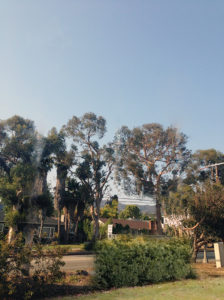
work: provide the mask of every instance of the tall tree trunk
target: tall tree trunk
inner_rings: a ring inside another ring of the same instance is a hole
[[[42,237],[42,236],[44,221],[43,211],[42,208],[39,212],[40,223],[39,238],[40,240]]]
[[[47,193],[47,171],[43,170],[39,170],[38,174],[35,180],[33,191],[33,195],[35,196],[39,196],[43,194]],[[46,209],[42,207],[39,207],[39,214],[40,224],[39,237],[41,240],[43,230],[44,222],[46,215]]]
[[[68,211],[67,207],[64,207],[64,218],[65,216],[64,221],[65,236],[65,242],[68,242],[69,237],[69,233],[68,218]]]
[[[197,255],[198,251],[197,242],[197,237],[195,233],[194,232],[193,243],[193,255],[192,256],[193,262],[196,262]]]
[[[84,214],[85,204],[83,201],[79,201],[77,205],[77,210],[75,220],[74,222],[75,226],[74,232],[75,236],[75,238],[77,238],[78,232],[78,228],[79,224],[82,219]]]
[[[17,225],[13,225],[9,226],[8,237],[7,235],[8,244],[11,244],[16,237],[16,233],[18,232],[18,225],[16,224]],[[12,212],[14,212],[19,210],[19,205],[17,204],[18,205],[13,205],[12,210]]]
[[[18,229],[17,225],[13,225],[15,226],[11,226],[9,227],[8,236],[8,244],[13,243],[11,242],[15,239],[17,230]]]
[[[161,235],[163,234],[162,223],[161,207],[160,198],[160,176],[162,175],[159,175],[156,180],[155,190],[156,204],[156,218],[157,230],[157,234]]]
[[[94,222],[94,237],[93,237],[95,241],[98,240],[100,236],[99,231],[99,225],[100,209],[100,205],[101,201],[100,200],[102,199],[96,198],[95,204],[96,206],[94,210],[93,216]]]
[[[156,220],[157,228],[157,232],[159,235],[163,234],[162,224],[161,219],[162,221],[161,210],[161,205],[157,199],[156,200]]]
[[[67,171],[65,168],[65,167],[58,166],[57,169],[57,174],[56,185],[54,201],[54,206],[57,211],[58,217],[58,239],[60,242],[61,238],[61,217],[61,213],[63,196],[65,189],[65,180],[67,175]]]
[[[34,226],[28,224],[27,227],[26,225],[23,231],[25,240],[25,244],[31,247],[33,242],[33,238],[35,229]]]

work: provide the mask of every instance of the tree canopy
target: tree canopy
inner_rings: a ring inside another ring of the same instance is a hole
[[[142,217],[142,216],[141,212],[138,206],[134,205],[128,205],[124,208],[125,209],[121,211],[119,215],[119,218],[124,219],[141,219]]]
[[[146,193],[154,194],[156,199],[156,206],[157,228],[158,232],[162,233],[161,222],[161,195],[163,186],[170,178],[181,174],[188,162],[190,157],[190,152],[186,146],[187,138],[184,134],[179,132],[177,128],[171,127],[164,129],[161,124],[152,123],[142,125],[131,130],[126,127],[122,127],[118,132],[116,138],[117,152],[119,156],[117,172],[118,170],[118,179],[123,182],[125,188],[135,187],[135,189],[138,193],[142,190]]]
[[[187,146],[187,137],[173,126],[166,128],[156,123],[151,123],[130,129],[124,126],[118,131],[113,142],[106,143],[102,142],[106,132],[106,120],[101,116],[91,113],[87,113],[80,117],[74,116],[59,131],[55,128],[51,129],[47,136],[40,135],[35,128],[33,121],[16,116],[0,122],[0,197],[5,206],[6,214],[6,219],[10,228],[9,233],[9,242],[17,231],[22,231],[27,218],[33,214],[38,214],[42,228],[45,216],[50,216],[53,212],[52,202],[54,197],[54,208],[58,217],[58,228],[60,237],[61,212],[65,215],[65,230],[67,238],[72,227],[77,236],[78,225],[85,215],[85,209],[94,222],[94,239],[99,239],[99,217],[118,218],[118,200],[115,196],[101,209],[102,199],[106,197],[114,177],[130,193],[140,193],[152,195],[156,202],[156,213],[158,234],[162,232],[161,223],[161,204],[168,215],[184,215],[186,230],[193,228],[197,241],[208,241],[211,237],[222,238],[223,218],[223,207],[224,165],[209,167],[224,162],[224,154],[214,149],[198,150],[192,155]],[[138,207],[129,205],[120,214],[120,218],[134,218],[138,219],[143,217]],[[56,184],[53,197],[48,186],[47,177],[49,173],[54,167],[56,171]]]

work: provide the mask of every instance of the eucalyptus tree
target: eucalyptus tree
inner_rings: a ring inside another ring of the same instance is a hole
[[[109,186],[109,180],[112,173],[115,160],[114,155],[114,150],[112,144],[108,144],[103,146],[100,146],[99,142],[104,136],[106,132],[106,120],[101,116],[97,116],[93,113],[86,113],[80,118],[73,116],[71,120],[70,119],[64,129],[67,134],[67,136],[72,138],[75,145],[77,145],[80,152],[80,173],[82,170],[82,182],[89,192],[92,201],[91,208],[91,213],[94,223],[94,238],[98,240],[99,234],[100,205],[104,195]]]
[[[6,219],[9,225],[8,242],[10,243],[13,239],[16,233],[24,223],[26,217],[32,205],[31,200],[32,191],[34,180],[36,173],[35,159],[36,155],[35,148],[36,138],[36,134],[33,121],[17,116],[15,116],[4,121],[0,121],[0,169],[1,173],[0,182],[0,196],[6,208]]]
[[[119,181],[123,182],[124,187],[127,189],[133,186],[135,191],[139,193],[143,188],[145,193],[155,194],[156,206],[157,227],[158,233],[162,233],[161,218],[161,194],[163,186],[173,177],[177,177],[183,171],[187,164],[190,156],[190,151],[186,148],[187,136],[179,132],[177,128],[171,127],[165,129],[159,124],[153,123],[151,124],[145,124],[132,130],[127,127],[122,127],[117,133],[115,141],[117,148],[117,177]]]
[[[49,190],[47,180],[47,176],[50,170],[53,168],[54,164],[53,153],[54,155],[56,144],[55,146],[55,141],[53,137],[51,131],[47,137],[42,136],[37,134],[37,141],[35,146],[36,150],[36,166],[37,170],[34,183],[32,199],[39,213],[40,223],[40,227],[39,236],[40,238],[42,234],[43,224],[46,216],[50,217],[53,213],[53,201],[52,196]]]
[[[191,162],[188,167],[186,171],[187,175],[185,179],[185,183],[190,184],[196,184],[199,182],[204,182],[209,179],[213,182],[219,182],[224,185],[224,166],[223,164],[212,167],[206,167],[208,166],[221,163],[224,163],[224,155],[222,152],[218,151],[215,149],[208,149],[204,150],[197,150],[192,156]]]
[[[54,206],[57,211],[58,223],[58,238],[60,241],[61,235],[61,211],[63,208],[63,200],[65,196],[65,184],[66,180],[69,170],[73,167],[74,163],[75,155],[75,149],[74,147],[68,151],[66,145],[65,135],[63,131],[62,130],[58,132],[57,132],[56,128],[52,128],[51,133],[50,131],[49,135],[54,146],[54,155],[53,160],[54,158],[54,164],[56,168],[57,175],[56,180],[56,184],[54,198]]]

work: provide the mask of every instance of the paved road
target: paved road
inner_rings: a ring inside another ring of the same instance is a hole
[[[207,251],[207,258],[209,262],[215,261],[215,256],[214,251]],[[197,262],[201,262],[202,261],[204,256],[204,252],[203,251],[199,251],[197,257]]]
[[[63,257],[63,261],[65,262],[65,266],[62,269],[67,272],[74,272],[77,270],[85,270],[91,273],[93,272],[94,268],[94,255],[68,255]]]
[[[89,272],[89,273],[93,273],[94,269],[94,255],[68,255],[63,257],[63,261],[65,262],[65,266],[62,269],[67,272],[74,272],[77,270],[85,270]],[[207,253],[207,257],[209,262],[215,261],[214,251],[208,251]],[[203,258],[203,251],[200,251],[197,256],[197,262],[202,262]]]

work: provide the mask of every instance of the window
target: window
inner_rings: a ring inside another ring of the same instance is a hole
[[[55,228],[53,227],[43,227],[42,234],[43,237],[49,238],[53,238],[54,236]],[[40,232],[40,226],[38,229],[38,232]]]

